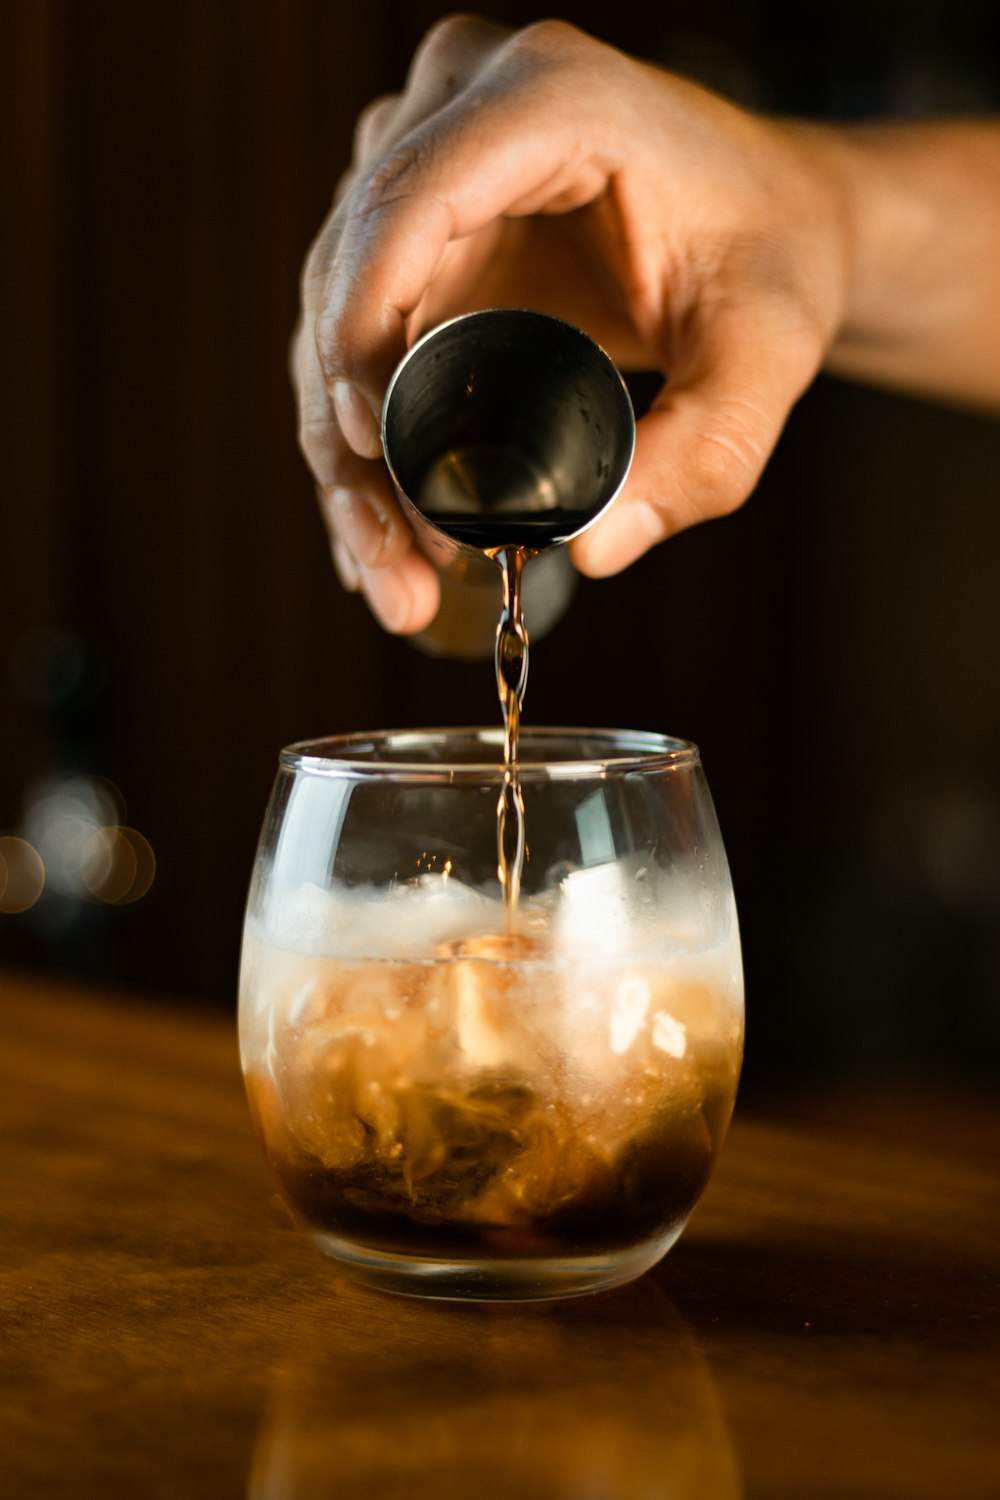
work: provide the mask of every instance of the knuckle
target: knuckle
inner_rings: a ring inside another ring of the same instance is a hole
[[[450,68],[467,57],[471,44],[479,40],[483,23],[476,17],[468,13],[456,12],[439,19],[428,29],[415,54],[410,77],[416,78],[428,73],[434,74]]]
[[[756,485],[765,457],[761,441],[750,428],[741,408],[735,407],[716,414],[710,427],[701,433],[691,452],[689,466],[692,491],[698,502],[698,509],[707,515],[726,515],[737,509],[748,497]]]
[[[378,163],[359,184],[351,209],[351,218],[363,219],[414,191],[415,184],[430,160],[430,151],[419,134],[412,134]]]
[[[349,340],[350,320],[349,311],[339,303],[325,303],[317,313],[314,329],[315,345],[321,371],[327,386],[340,377],[350,377]]]
[[[297,430],[297,441],[299,449],[316,482],[321,508],[328,521],[332,526],[332,496],[335,491],[350,488],[358,483],[358,460],[350,451],[346,451],[334,418],[328,406],[317,398],[310,403],[304,402],[299,418]]]
[[[318,477],[321,467],[323,471],[321,482],[325,484],[332,483],[330,458],[331,442],[331,414],[325,404],[321,405],[319,401],[306,398],[301,404],[297,432],[298,445],[309,466]]]
[[[356,163],[363,163],[377,148],[377,143],[379,139],[389,127],[399,105],[399,96],[390,94],[381,96],[367,105],[359,116],[355,126],[353,142],[353,158]]]
[[[318,307],[335,259],[339,240],[340,216],[332,212],[309,248],[303,264],[299,283],[300,305],[305,312]]]
[[[574,25],[561,19],[545,18],[531,23],[523,28],[511,39],[510,51],[546,61],[560,60],[585,48],[590,39]]]

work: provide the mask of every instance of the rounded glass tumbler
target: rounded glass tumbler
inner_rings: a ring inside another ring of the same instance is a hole
[[[678,1238],[713,1169],[731,1114],[742,1056],[743,992],[737,923],[726,857],[696,746],[654,734],[564,729],[523,730],[518,772],[525,808],[527,851],[517,908],[505,903],[497,871],[497,808],[504,782],[500,731],[469,729],[378,733],[311,742],[282,751],[250,889],[241,965],[240,1020],[242,1062],[255,1126],[283,1199],[320,1247],[368,1285],[398,1292],[452,1298],[527,1299],[576,1295],[627,1282],[655,1264]]]

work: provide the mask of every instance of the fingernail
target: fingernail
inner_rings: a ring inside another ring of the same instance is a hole
[[[373,566],[377,564],[384,548],[387,532],[386,524],[366,498],[357,492],[344,489],[335,489],[330,496],[330,514],[333,525],[354,559],[363,566]]]
[[[646,500],[632,500],[624,504],[612,506],[605,517],[576,544],[576,560],[583,570],[595,577],[610,576],[625,568],[666,537],[668,529],[664,518]]]
[[[371,571],[361,570],[361,588],[373,613],[386,630],[394,634],[401,633],[408,624],[413,602],[410,590],[405,581],[392,569],[376,569]]]
[[[337,380],[332,384],[331,397],[340,428],[346,441],[359,456],[367,458],[381,457],[382,449],[379,426],[371,409],[358,390],[347,381]]]

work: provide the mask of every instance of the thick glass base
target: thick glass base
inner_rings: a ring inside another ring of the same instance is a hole
[[[474,1257],[437,1260],[362,1247],[331,1233],[313,1233],[314,1240],[323,1253],[343,1264],[355,1281],[376,1290],[415,1297],[458,1300],[503,1301],[530,1301],[559,1299],[595,1293],[629,1283],[653,1267],[675,1243],[682,1230],[682,1224],[663,1237],[634,1248],[583,1257],[487,1259]]]

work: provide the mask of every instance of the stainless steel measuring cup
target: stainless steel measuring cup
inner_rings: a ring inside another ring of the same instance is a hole
[[[389,385],[382,411],[382,441],[391,476],[422,549],[442,573],[442,610],[422,642],[429,648],[456,655],[487,656],[492,652],[500,599],[499,571],[486,552],[517,544],[537,552],[524,573],[524,608],[531,634],[536,639],[564,612],[577,577],[563,545],[595,521],[620,491],[630,466],[635,440],[635,419],[628,393],[614,362],[589,336],[563,320],[525,309],[503,308],[470,313],[441,325],[421,338],[400,363]]]

